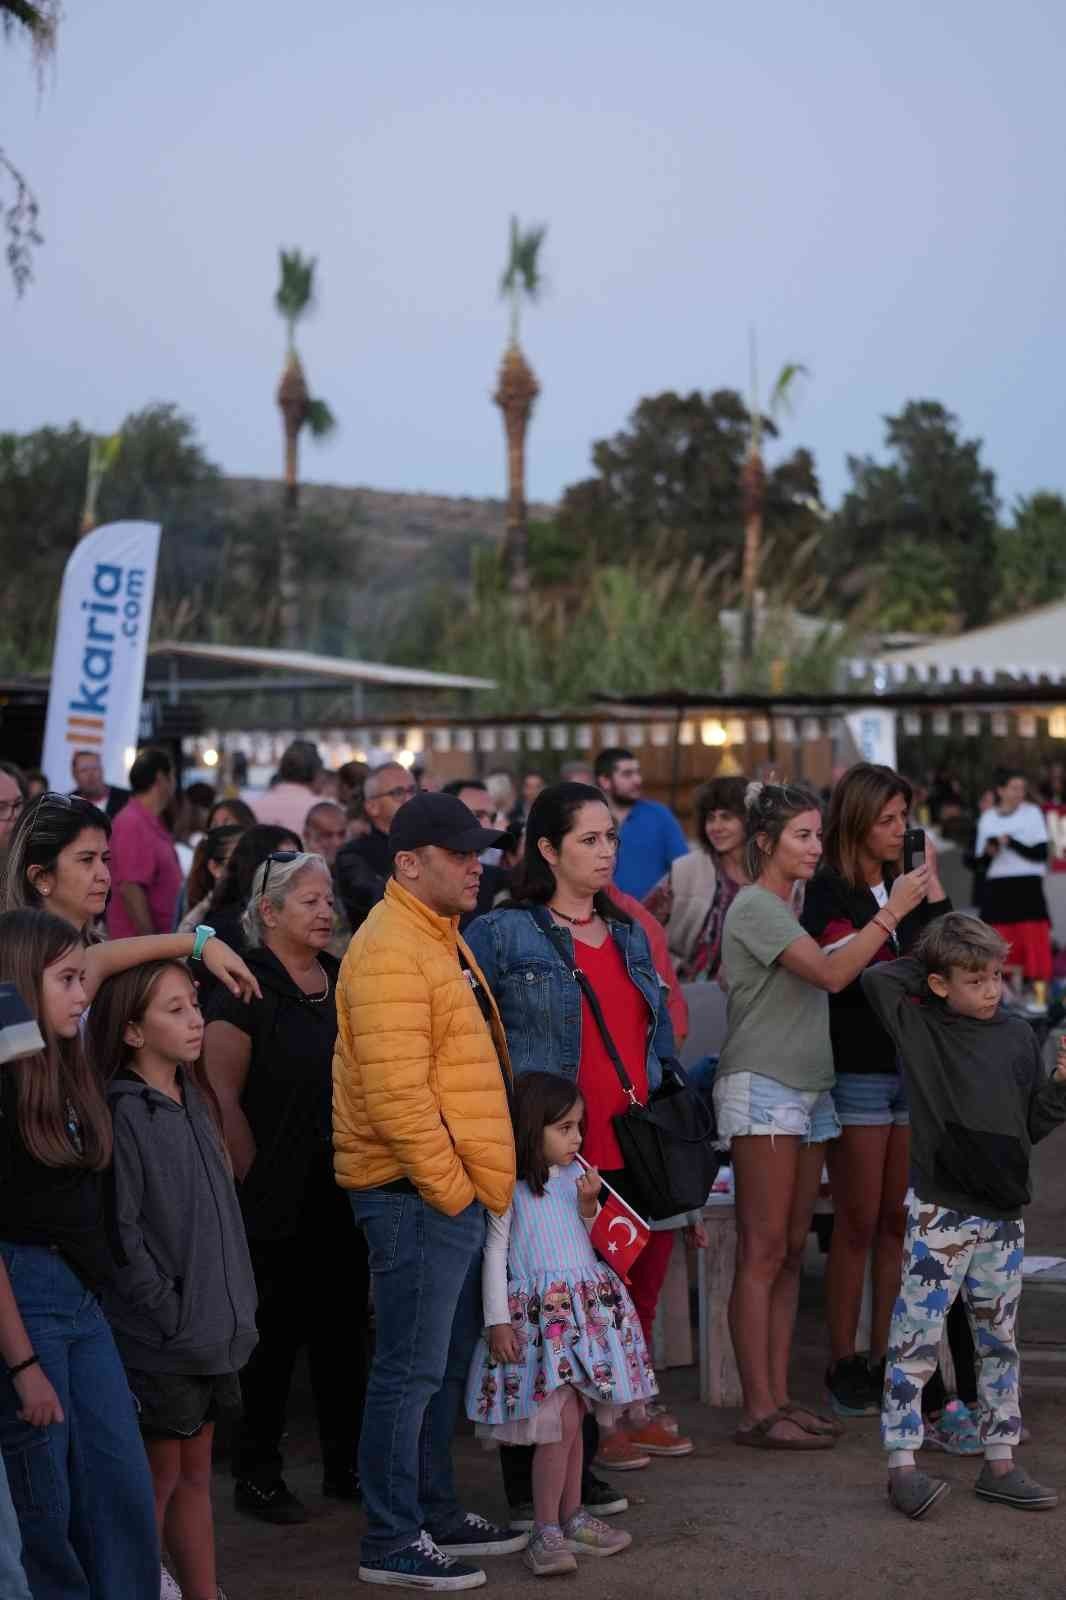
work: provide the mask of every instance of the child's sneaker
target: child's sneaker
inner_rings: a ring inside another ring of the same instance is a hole
[[[889,1471],[888,1496],[893,1507],[912,1520],[920,1520],[942,1498],[950,1491],[950,1484],[945,1480],[931,1477],[918,1469]]]
[[[619,1553],[632,1543],[632,1536],[623,1530],[611,1527],[581,1508],[564,1526],[563,1533],[567,1548],[580,1554],[604,1557]]]
[[[523,1559],[528,1568],[537,1576],[551,1576],[571,1572],[577,1569],[577,1561],[559,1526],[547,1524],[534,1534],[523,1552]]]
[[[160,1594],[161,1600],[182,1600],[182,1592],[177,1582],[164,1565],[161,1570],[161,1587]]]
[[[694,1448],[692,1439],[679,1435],[676,1421],[672,1428],[664,1418],[654,1417],[637,1427],[627,1427],[624,1432],[631,1446],[650,1456],[677,1457],[691,1454]]]
[[[624,1514],[629,1508],[628,1498],[588,1470],[584,1475],[584,1481],[582,1487],[582,1502],[584,1509],[597,1516],[603,1517]]]
[[[465,1590],[486,1584],[486,1575],[483,1570],[457,1561],[440,1550],[424,1530],[414,1543],[380,1560],[362,1563],[358,1569],[358,1580],[370,1584],[441,1591]]]
[[[994,1475],[987,1460],[975,1484],[975,1492],[980,1498],[1025,1510],[1045,1510],[1054,1508],[1058,1503],[1058,1492],[1034,1481],[1024,1469],[1013,1465],[1008,1474]]]
[[[616,1431],[608,1435],[602,1436],[594,1464],[610,1471],[625,1471],[646,1468],[650,1463],[650,1457],[648,1453],[630,1442],[626,1434],[620,1431]]]
[[[936,1419],[925,1419],[924,1432],[924,1447],[960,1456],[982,1455],[984,1448],[973,1414],[962,1400],[955,1400],[948,1403]]]

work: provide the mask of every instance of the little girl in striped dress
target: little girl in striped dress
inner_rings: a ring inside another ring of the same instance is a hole
[[[636,1310],[620,1279],[596,1254],[587,1233],[595,1219],[601,1182],[595,1169],[583,1170],[578,1161],[584,1105],[574,1082],[550,1073],[529,1073],[517,1079],[513,1108],[518,1177],[512,1205],[502,1217],[489,1216],[483,1280],[485,1340],[474,1354],[467,1386],[467,1408],[479,1435],[499,1443],[534,1445],[533,1475],[534,1529],[523,1559],[535,1574],[545,1576],[575,1570],[575,1553],[610,1556],[630,1545],[632,1537],[583,1511],[580,1496],[583,1454],[581,1421],[586,1406],[593,1406],[602,1429],[609,1430],[624,1412],[640,1418],[657,1387]]]

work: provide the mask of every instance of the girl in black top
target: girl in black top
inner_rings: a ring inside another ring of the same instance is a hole
[[[858,978],[829,999],[831,1039],[836,1076],[833,1097],[842,1135],[826,1147],[834,1207],[834,1221],[826,1285],[832,1364],[825,1378],[833,1408],[840,1416],[880,1414],[883,1361],[891,1312],[899,1287],[909,1163],[909,1129],[904,1090],[893,1043],[872,1012]],[[950,908],[936,873],[935,855],[927,843],[928,897],[898,923],[887,906],[892,886],[902,869],[903,838],[913,797],[908,783],[888,767],[861,762],[845,773],[832,794],[824,838],[823,862],[807,889],[802,924],[826,952],[845,944],[876,918],[885,927],[885,940],[874,962],[907,953],[927,923]],[[855,1350],[866,1266],[872,1249],[874,1260],[870,1359]]]
[[[159,1592],[160,1556],[151,1480],[125,1373],[97,1296],[115,1263],[105,1219],[104,1176],[112,1155],[111,1125],[102,1091],[83,1051],[79,1024],[87,1003],[84,946],[67,921],[26,909],[0,915],[0,980],[13,982],[41,1026],[45,1050],[0,1068],[0,1260],[22,1323],[21,1349],[14,1349],[3,1316],[4,1284],[0,1280],[0,1346],[16,1370],[0,1383],[0,1442],[22,1531],[24,1565],[34,1595],[91,1594],[94,1600],[126,1600]]]

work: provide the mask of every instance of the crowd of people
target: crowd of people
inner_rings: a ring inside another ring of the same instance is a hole
[[[545,1578],[629,1547],[618,1475],[693,1451],[662,1399],[649,1350],[675,1236],[705,1244],[700,1209],[654,1224],[624,1274],[612,1269],[611,1215],[636,1239],[650,1180],[627,1165],[625,1118],[674,1078],[688,1019],[683,984],[717,983],[727,995],[725,1042],[694,1076],[713,1104],[717,1147],[733,1165],[739,1252],[728,1314],[744,1393],[736,1445],[791,1452],[832,1450],[851,1418],[880,1415],[892,1506],[921,1518],[948,1490],[916,1461],[919,1445],[983,1458],[975,1492],[998,1505],[1045,1510],[1058,1498],[1013,1460],[1022,1432],[1015,1337],[1032,1145],[1066,1119],[1066,1048],[1049,1074],[1024,1009],[1005,1005],[1011,976],[1042,985],[1052,976],[1045,817],[1019,772],[1000,772],[971,842],[979,916],[950,903],[931,833],[916,864],[903,859],[918,800],[905,777],[863,762],[841,774],[827,801],[796,784],[715,778],[698,795],[693,849],[669,808],[643,797],[639,760],[618,748],[560,774],[472,774],[436,790],[400,763],[326,774],[313,746],[297,741],[263,793],[219,798],[204,784],[180,794],[167,752],[142,750],[123,790],[107,785],[96,755],[77,751],[66,794],[0,761],[0,969],[40,1031],[0,1065],[0,1587],[11,1600],[218,1600],[211,1488],[216,1425],[228,1436],[237,1510],[266,1524],[298,1524],[310,1514],[284,1477],[284,1440],[295,1363],[307,1351],[325,1497],[364,1509],[359,1578],[368,1584],[452,1591],[484,1584],[482,1557],[515,1553]],[[826,1277],[828,1411],[792,1397],[789,1368],[803,1254],[826,1171],[835,1210]],[[465,1504],[451,1446],[463,1413],[499,1459],[508,1516],[503,1526]],[[858,1333],[867,1271],[873,1300],[867,1341]],[[955,1360],[939,1370],[943,1333]]]

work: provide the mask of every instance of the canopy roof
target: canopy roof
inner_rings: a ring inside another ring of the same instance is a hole
[[[1066,680],[1066,599],[1059,599],[1035,610],[954,636],[878,655],[876,659],[852,662],[854,676],[863,678],[869,671],[902,684],[912,675],[925,682],[934,672],[942,683],[956,677],[964,684],[979,678],[988,683],[1002,677],[1037,684],[1043,679],[1052,684]]]
[[[203,662],[206,668],[231,667],[237,670],[280,673],[296,678],[329,680],[333,683],[357,683],[443,691],[458,690],[490,690],[496,686],[493,679],[442,673],[404,666],[360,661],[338,656],[328,656],[302,651],[201,643],[167,642],[150,645],[148,653],[151,663],[168,657],[173,661]]]

